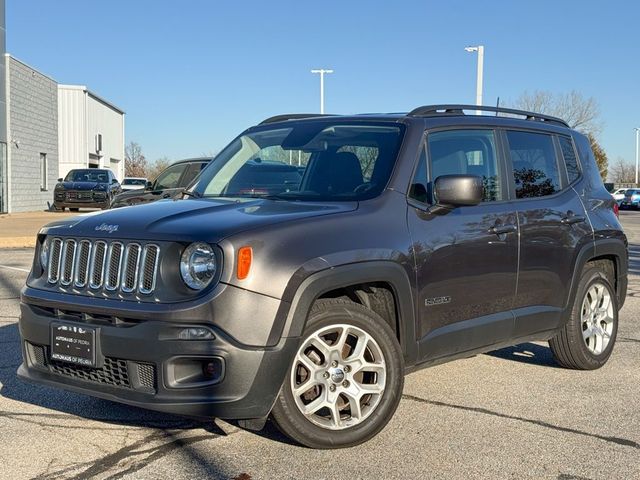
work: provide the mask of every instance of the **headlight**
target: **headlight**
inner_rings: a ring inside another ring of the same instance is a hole
[[[201,290],[208,286],[214,277],[217,269],[215,253],[213,249],[209,244],[200,243],[193,243],[186,248],[182,255],[180,265],[180,269],[183,280],[187,286],[195,290]]]
[[[42,269],[46,271],[48,264],[50,245],[50,243],[49,238],[45,238],[45,239],[42,244],[40,250],[40,262]]]

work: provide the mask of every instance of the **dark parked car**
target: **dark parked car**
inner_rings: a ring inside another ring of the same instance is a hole
[[[121,186],[111,170],[107,169],[92,169],[77,169],[71,170],[64,178],[59,178],[54,190],[54,208],[61,210],[68,208],[72,211],[77,211],[81,208],[100,208],[104,209],[109,208],[113,197],[121,191]]]
[[[51,224],[39,232],[32,271],[22,292],[20,327],[24,360],[17,373],[23,379],[165,412],[240,420],[244,428],[259,429],[270,414],[282,431],[304,445],[319,448],[349,447],[371,438],[387,424],[401,399],[405,372],[527,341],[547,340],[559,366],[584,370],[600,368],[612,354],[627,287],[627,241],[615,212],[615,201],[604,187],[588,139],[561,120],[536,113],[486,107],[481,109],[510,116],[465,115],[477,106],[422,106],[407,114],[348,116],[278,116],[246,130],[218,155],[183,198]],[[275,179],[271,167],[287,173]],[[302,176],[292,175],[298,167],[305,167]]]
[[[190,185],[191,183],[209,163],[213,159],[205,157],[182,160],[174,163],[161,172],[153,182],[149,182],[141,189],[125,191],[114,197],[111,203],[111,208],[115,208],[153,202],[158,200],[174,198],[181,195],[184,189]]]

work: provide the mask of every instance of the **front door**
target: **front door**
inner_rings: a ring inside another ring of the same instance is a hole
[[[518,259],[518,233],[516,209],[508,200],[504,165],[498,152],[496,131],[489,129],[460,129],[434,132],[428,134],[411,189],[408,222],[416,262],[420,355],[423,362],[496,344],[512,337],[514,323],[512,306],[516,291]],[[485,185],[484,200],[479,206],[461,207],[443,215],[428,213],[428,206],[433,203],[430,193],[434,180],[445,174],[466,174],[482,176]]]

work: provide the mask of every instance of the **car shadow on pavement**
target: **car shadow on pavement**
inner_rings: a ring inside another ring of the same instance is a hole
[[[33,410],[19,406],[6,408],[11,403],[5,403],[0,411],[2,417],[20,419],[34,423],[45,423],[49,420],[59,425],[67,415],[80,417],[89,420],[125,427],[135,427],[152,429],[152,435],[160,436],[178,447],[186,447],[189,438],[207,441],[233,434],[241,430],[236,428],[222,429],[213,421],[205,421],[148,410],[59,389],[25,382],[18,378],[16,372],[22,361],[18,323],[0,323],[0,397],[46,409],[51,411]],[[212,458],[193,458],[207,473],[217,478],[216,472],[225,477],[226,467],[216,464]],[[255,432],[260,436],[283,443],[291,443],[269,422],[262,432]],[[197,450],[192,453],[184,452],[197,457]],[[234,422],[233,427],[239,426]]]
[[[486,353],[486,355],[494,357],[528,364],[556,368],[561,368],[556,362],[549,347],[531,343],[524,343],[517,345],[504,348]]]

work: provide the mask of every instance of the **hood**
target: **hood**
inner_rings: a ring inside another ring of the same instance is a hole
[[[257,199],[186,199],[184,200],[166,200],[135,206],[90,213],[48,224],[41,232],[46,234],[78,237],[133,239],[163,241],[200,241],[215,243],[228,236],[247,230],[283,222],[324,215],[353,211],[357,209],[358,202],[334,202],[320,203],[280,201]]]
[[[64,181],[55,186],[57,187],[61,186],[66,190],[76,190],[80,191],[87,190],[92,190],[96,188],[96,186],[100,184],[99,182],[68,182]]]

